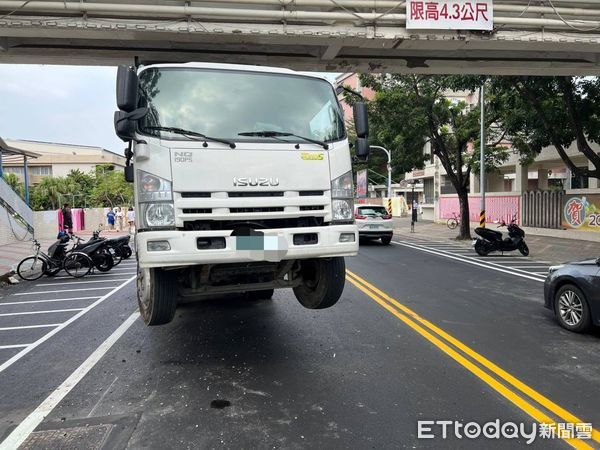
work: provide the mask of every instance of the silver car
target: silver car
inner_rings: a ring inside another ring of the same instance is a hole
[[[358,229],[360,238],[373,239],[381,239],[382,244],[387,245],[391,242],[393,234],[393,224],[392,215],[387,211],[385,207],[378,205],[362,205],[355,205],[355,219]]]

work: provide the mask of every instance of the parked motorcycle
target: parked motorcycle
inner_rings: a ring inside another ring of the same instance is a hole
[[[85,242],[80,238],[76,236],[73,237],[76,241],[73,251],[85,253],[91,258],[96,268],[102,272],[109,272],[115,264],[108,242],[104,239],[92,237],[91,239]]]
[[[498,228],[506,226],[508,233],[508,237],[504,238],[501,232],[487,228],[480,227],[475,229],[475,233],[480,236],[473,242],[474,248],[478,255],[485,256],[494,251],[498,251],[505,252],[518,250],[524,256],[529,256],[529,249],[524,239],[525,233],[516,223],[516,216],[514,216],[508,226],[504,220]]]
[[[129,245],[130,239],[130,235],[123,236],[111,238],[100,237],[100,229],[93,232],[92,238],[88,242],[88,243],[100,241],[103,241],[107,243],[109,250],[113,258],[115,266],[119,264],[122,259],[128,259],[132,254],[132,250]]]

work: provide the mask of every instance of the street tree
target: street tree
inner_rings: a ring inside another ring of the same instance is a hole
[[[479,152],[474,152],[472,148],[479,148],[480,126],[479,107],[472,107],[465,102],[451,99],[453,92],[471,93],[483,80],[479,77],[428,75],[361,75],[361,84],[376,91],[375,99],[369,105],[372,128],[371,137],[393,151],[394,157],[392,163],[397,174],[423,168],[427,160],[437,156],[458,196],[460,207],[460,222],[459,239],[470,239],[468,195],[470,175],[479,170]],[[502,140],[501,130],[496,126],[492,127],[498,117],[486,117],[486,171],[509,158],[506,149],[498,145]],[[424,150],[427,143],[431,145],[431,154],[426,154]]]
[[[79,185],[66,177],[44,177],[32,190],[31,202],[34,209],[40,210],[49,209],[57,209],[61,206],[61,202],[65,202],[67,199],[71,199],[75,195],[79,195],[78,189]]]
[[[90,192],[90,197],[91,203],[99,207],[113,207],[119,205],[125,205],[132,204],[133,200],[133,189],[132,184],[125,181],[123,173],[119,171],[111,170],[103,170],[99,169],[96,177],[96,181]]]
[[[25,193],[24,184],[15,173],[11,173],[5,172],[7,173],[3,173],[3,177],[6,183],[18,194],[23,197]]]
[[[490,79],[490,108],[500,119],[513,146],[520,154],[523,162],[530,162],[547,146],[555,147],[562,160],[575,176],[600,178],[600,154],[592,149],[592,144],[600,144],[600,77],[534,77],[520,76],[518,77],[495,77]],[[568,154],[567,150],[573,143],[582,155],[591,163],[592,167],[577,165]]]

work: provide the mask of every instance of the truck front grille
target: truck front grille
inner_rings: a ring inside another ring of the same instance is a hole
[[[238,220],[205,220],[183,221],[183,230],[212,231],[233,230],[241,226],[248,226],[254,229],[296,228],[317,227],[328,225],[322,217],[301,217],[297,218],[268,219]]]
[[[228,195],[229,198],[246,198],[267,197],[283,197],[285,192],[279,191],[266,191],[264,192],[229,192]]]
[[[255,213],[278,212],[283,212],[285,208],[281,207],[256,207],[252,208],[230,208],[230,213],[234,214],[243,213]]]
[[[182,210],[183,214],[210,214],[212,213],[212,209],[208,208],[185,208],[183,209]]]

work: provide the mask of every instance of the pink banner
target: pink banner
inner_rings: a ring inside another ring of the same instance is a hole
[[[509,222],[515,215],[518,224],[520,221],[520,195],[507,195],[505,196],[494,196],[486,197],[486,217],[488,224],[497,221],[501,222],[502,220]],[[440,219],[447,219],[453,217],[453,213],[460,215],[459,201],[457,196],[449,197],[443,196],[439,200]],[[469,196],[469,210],[471,222],[479,222],[480,206],[480,196]]]

